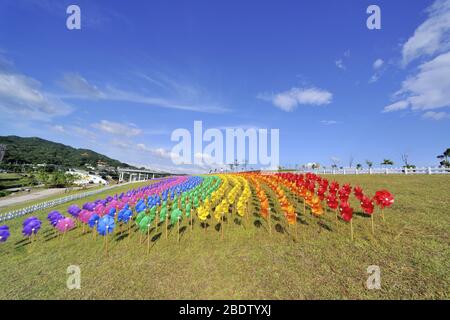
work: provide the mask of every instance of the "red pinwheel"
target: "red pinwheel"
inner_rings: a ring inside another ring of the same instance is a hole
[[[370,198],[366,196],[362,196],[361,200],[361,207],[365,213],[371,216],[371,224],[372,234],[374,234],[374,221],[373,216],[374,206],[373,199]]]
[[[383,189],[384,190],[380,190],[375,193],[374,199],[377,204],[381,209],[381,215],[384,222],[384,214],[383,209],[387,207],[390,207],[394,202],[394,198],[392,194],[387,190]]]
[[[353,226],[352,222],[353,210],[347,202],[341,202],[339,208],[341,215],[342,219],[347,222],[350,222],[350,229],[351,239],[353,242]]]
[[[327,204],[329,208],[334,210],[338,208],[338,200],[334,194],[328,194],[327,198],[326,196]]]
[[[314,181],[310,181],[307,187],[310,192],[314,193],[315,189],[315,183]]]
[[[321,185],[317,191],[317,194],[320,200],[323,201],[325,197],[325,194],[327,189],[325,186],[325,188],[322,186]]]
[[[364,196],[362,188],[359,186],[355,186],[357,187],[354,187],[353,191],[356,198],[360,201],[362,201],[362,199]]]
[[[336,225],[338,222],[338,209],[337,211],[338,205],[338,200],[335,194],[331,193],[329,193],[326,198],[327,204],[330,209],[335,210],[335,217]]]
[[[373,200],[368,197],[363,195],[361,199],[360,198],[361,207],[366,214],[372,215],[373,211],[374,211],[374,207]]]
[[[348,189],[343,186],[340,190],[339,188],[338,195],[341,202],[348,202],[350,191],[349,193]]]
[[[375,193],[374,199],[379,207],[382,209],[383,209],[386,207],[390,207],[394,202],[394,198],[392,194],[387,190],[380,190]]]
[[[331,193],[336,194],[340,187],[338,182],[334,181],[329,185],[329,193]]]
[[[342,218],[344,221],[348,222],[352,220],[353,212],[353,210],[348,203],[349,202],[341,202],[339,206],[339,210]]]

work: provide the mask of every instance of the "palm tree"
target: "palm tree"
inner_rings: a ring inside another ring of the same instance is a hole
[[[440,163],[441,166],[446,167],[450,167],[450,161],[448,159],[450,156],[450,148],[447,148],[443,153],[443,154],[437,156],[437,158],[441,160]]]
[[[361,170],[362,168],[362,164],[358,163],[356,166],[357,171],[358,170]]]
[[[372,168],[373,164],[373,162],[369,160],[367,160],[365,161],[368,167],[371,168]]]
[[[384,166],[390,165],[392,165],[390,166],[394,165],[394,162],[392,160],[388,159],[383,159],[383,163],[382,161],[381,165],[386,165]]]

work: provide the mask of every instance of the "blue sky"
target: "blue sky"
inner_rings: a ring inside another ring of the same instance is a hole
[[[400,166],[402,153],[409,154],[410,162],[420,166],[437,164],[436,156],[447,148],[450,129],[450,0],[426,1],[329,1],[83,1],[1,0],[0,8],[0,135],[36,136],[97,151],[129,163],[165,170],[177,170],[168,157],[175,143],[170,140],[170,133],[177,128],[193,129],[193,120],[202,120],[204,127],[280,128],[280,162],[285,165],[317,162],[329,167],[333,160],[345,167],[353,156],[355,165],[369,159],[377,163],[388,157]],[[81,30],[68,30],[66,8],[71,3],[81,7]],[[381,30],[368,30],[366,9],[371,3],[381,7]],[[192,170],[207,170],[201,166]]]

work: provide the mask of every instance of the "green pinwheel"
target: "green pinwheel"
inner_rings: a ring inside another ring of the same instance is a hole
[[[182,217],[182,213],[180,209],[176,208],[171,212],[170,219],[171,224],[174,224],[178,222]]]
[[[150,216],[144,216],[140,221],[139,223],[139,227],[140,231],[145,232],[147,232],[150,227],[151,224],[153,220],[154,219]]]
[[[135,220],[136,224],[139,225],[142,219],[146,216],[144,211],[141,211],[137,216]]]
[[[160,221],[164,221],[166,219],[167,215],[167,208],[164,206],[163,206],[160,211],[159,216]]]
[[[191,215],[191,211],[192,207],[191,203],[189,203],[186,205],[185,212],[186,216],[188,219]]]

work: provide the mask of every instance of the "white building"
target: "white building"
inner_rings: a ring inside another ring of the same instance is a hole
[[[77,185],[97,184],[108,185],[108,181],[107,181],[99,176],[87,173],[87,172],[80,170],[71,169],[65,173],[68,174],[76,175],[77,179],[73,182]]]

